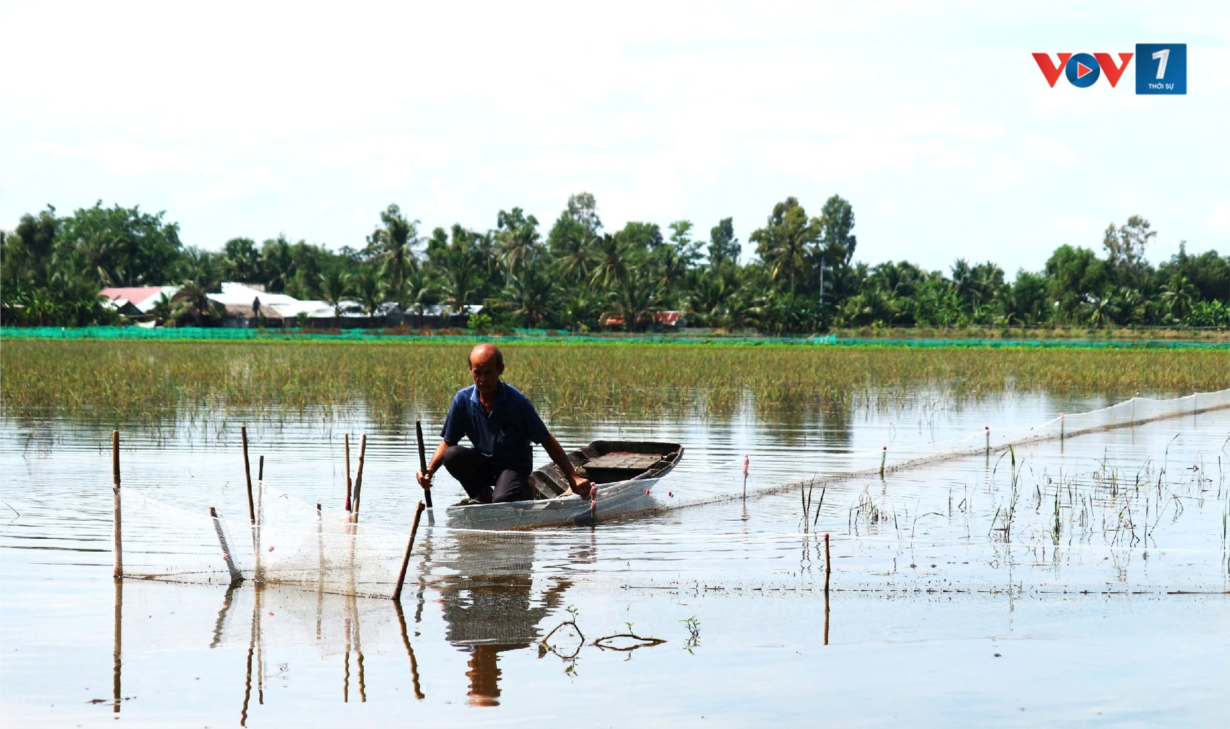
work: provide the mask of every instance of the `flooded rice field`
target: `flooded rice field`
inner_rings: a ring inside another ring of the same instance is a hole
[[[674,441],[686,446],[683,462],[655,491],[663,509],[590,526],[496,535],[423,526],[401,603],[277,586],[191,585],[111,578],[111,426],[95,418],[6,412],[0,427],[0,647],[0,718],[6,726],[452,726],[460,724],[540,725],[551,721],[601,726],[750,724],[1223,726],[1229,713],[1230,594],[1227,525],[1230,514],[1230,409],[1213,410],[839,479],[853,452],[926,451],[951,438],[1025,431],[1060,414],[1096,410],[1122,398],[1016,393],[961,401],[922,389],[818,413],[743,407],[727,417],[645,417],[625,412],[552,424],[566,448],[604,437]],[[246,423],[254,460],[264,455],[265,479],[299,500],[337,511],[345,495],[343,433],[368,434],[363,493],[363,522],[405,533],[419,497],[414,423],[367,417],[362,410],[218,409],[122,426],[123,484],[197,515],[213,506],[231,518],[247,518],[239,426]],[[436,485],[437,510],[460,497],[461,489],[442,472]],[[423,412],[428,432],[438,430],[441,412]],[[748,497],[743,499],[743,455],[749,456]]]

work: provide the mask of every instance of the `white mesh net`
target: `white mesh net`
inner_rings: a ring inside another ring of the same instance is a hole
[[[683,465],[665,478],[602,484],[591,501],[571,497],[506,504],[441,507],[428,511],[410,557],[408,574],[447,580],[451,574],[483,574],[489,579],[525,579],[537,560],[550,553],[551,536],[527,541],[516,530],[584,524],[645,512],[658,512],[794,488],[806,481],[830,482],[913,468],[957,457],[1004,451],[1010,446],[1057,439],[1230,407],[1230,389],[1167,400],[1135,398],[1095,411],[1063,415],[1045,423],[1013,429],[986,429],[963,438],[861,452],[819,451],[813,460],[768,465],[755,458],[699,467]],[[333,513],[297,499],[266,481],[254,484],[255,525],[238,509],[212,517],[206,509],[190,510],[162,503],[129,488],[122,489],[123,571],[125,577],[180,582],[228,584],[240,579],[298,587],[324,594],[389,598],[394,594],[409,538],[409,518],[403,531],[352,521],[348,512]]]

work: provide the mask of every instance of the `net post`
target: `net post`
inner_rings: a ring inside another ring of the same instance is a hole
[[[351,480],[349,436],[347,432],[344,437],[345,481],[345,496],[344,507],[347,512],[351,512]]]
[[[353,495],[351,521],[357,524],[361,502],[361,489],[365,457],[366,442],[367,438],[365,433],[361,437],[358,465],[354,485],[354,493]]]
[[[829,591],[829,587],[831,571],[830,539],[828,532],[825,535],[825,580],[824,591],[827,599]]]
[[[246,426],[241,426],[241,436],[246,484],[254,553],[254,580],[261,581],[261,575],[259,533],[257,522],[256,511],[253,495],[252,481],[250,471],[250,464]]]
[[[250,465],[248,449],[248,441],[246,431],[246,426],[241,426],[241,435],[244,465],[250,521],[251,525],[255,527],[256,521],[255,508],[253,496],[252,482],[250,472]]]
[[[119,441],[119,430],[113,430],[112,437],[113,493],[113,553],[114,563],[113,578],[118,580],[123,578],[122,531],[122,513]]]
[[[421,516],[425,508],[424,501],[419,501],[417,505],[407,546],[404,554],[397,581],[392,597],[393,601],[399,601],[400,599],[409,562]]]
[[[243,580],[242,574],[235,565],[219,518],[215,508],[211,506],[209,510],[210,515],[223,552],[223,557],[228,569],[231,579],[232,585]]]

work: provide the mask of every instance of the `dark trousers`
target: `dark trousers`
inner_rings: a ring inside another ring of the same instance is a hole
[[[492,463],[489,458],[474,449],[460,446],[449,446],[443,455],[443,465],[454,478],[461,483],[469,497],[481,503],[497,503],[521,501],[533,499],[529,480],[529,472],[520,469],[502,468]]]

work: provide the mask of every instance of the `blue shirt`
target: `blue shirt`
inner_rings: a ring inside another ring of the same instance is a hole
[[[551,436],[530,401],[515,388],[501,381],[492,410],[489,415],[481,404],[476,386],[471,385],[459,391],[454,397],[441,433],[442,439],[451,446],[458,444],[463,435],[468,437],[476,450],[491,459],[495,466],[528,471],[532,470],[533,454],[531,443],[541,443]]]

